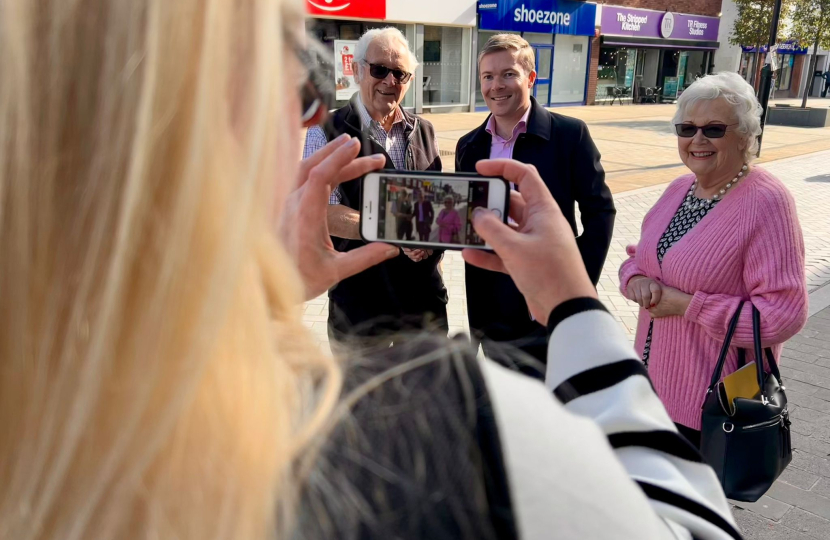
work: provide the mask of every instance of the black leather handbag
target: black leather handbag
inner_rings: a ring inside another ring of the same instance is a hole
[[[728,403],[721,375],[730,345],[743,306],[742,302],[731,321],[706,396],[702,409],[701,453],[715,471],[728,498],[740,501],[753,502],[758,500],[772,485],[792,459],[790,427],[786,396],[781,381],[780,373],[771,349],[766,347],[762,352],[760,330],[760,313],[753,305],[753,322],[754,344],[758,382],[761,391],[752,399],[735,398],[732,404]],[[764,352],[771,373],[763,371]],[[746,351],[741,349],[738,353],[743,360]]]

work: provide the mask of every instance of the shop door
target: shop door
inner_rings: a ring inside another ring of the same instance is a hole
[[[532,44],[535,54],[537,77],[533,92],[534,96],[539,103],[544,106],[550,105],[550,99],[552,83],[554,45],[540,45]]]

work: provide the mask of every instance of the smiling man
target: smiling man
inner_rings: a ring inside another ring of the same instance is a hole
[[[386,169],[426,171],[440,171],[442,167],[433,127],[429,122],[403,111],[402,103],[418,63],[405,38],[398,29],[388,28],[370,30],[361,37],[354,52],[355,79],[360,87],[348,104],[334,112],[324,128],[316,127],[308,129],[303,157],[306,158],[343,133],[362,140],[361,156],[380,154],[386,158]],[[403,330],[438,329],[446,333],[448,328],[446,311],[447,295],[438,266],[443,252],[427,250],[402,250],[401,255],[340,282],[329,294],[329,336],[336,341],[347,339],[353,344],[372,346],[392,344],[394,335]],[[364,245],[359,233],[360,211],[360,179],[341,184],[331,195],[328,216],[328,225],[335,247],[342,252]]]
[[[577,240],[587,271],[594,284],[598,282],[611,240],[615,216],[615,209],[600,160],[600,155],[584,123],[576,119],[549,112],[530,95],[536,78],[534,51],[529,43],[518,35],[500,34],[489,39],[478,58],[481,91],[491,114],[483,124],[460,139],[456,151],[456,171],[474,173],[478,161],[490,158],[511,158],[535,166],[576,234],[575,204],[579,207],[583,231]],[[466,285],[469,323],[474,338],[480,339],[489,358],[513,357],[500,343],[519,348],[544,363],[546,359],[546,330],[531,317],[524,299],[509,276],[466,265]],[[532,375],[545,376],[532,368],[524,370]]]

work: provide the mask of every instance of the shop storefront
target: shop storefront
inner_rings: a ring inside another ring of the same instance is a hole
[[[672,102],[696,79],[712,71],[713,56],[719,45],[717,39],[720,19],[713,17],[613,6],[601,5],[601,44],[597,71],[590,76],[595,77],[595,104],[622,101],[640,103]]]
[[[808,68],[807,55],[809,49],[797,46],[794,42],[784,42],[777,45],[776,52],[775,92],[772,98],[791,98],[800,96],[801,87],[800,83],[803,71]],[[760,71],[766,61],[768,46],[762,46],[759,55],[755,47],[749,47],[743,46],[739,73],[757,89],[760,82]]]
[[[536,58],[537,81],[533,91],[535,98],[544,105],[585,104],[588,64],[590,57],[590,37],[594,35],[596,16],[596,4],[563,0],[480,0],[476,6],[479,14],[476,58],[489,38],[498,33],[519,33],[533,46]],[[476,75],[476,110],[487,110],[480,92],[480,82]]]
[[[420,0],[416,3],[409,0],[306,0],[307,11],[310,16],[306,23],[307,31],[321,42],[330,52],[334,61],[334,68],[330,75],[336,84],[337,94],[336,106],[344,106],[358,88],[355,82],[352,62],[358,38],[366,31],[375,28],[396,27],[405,35],[420,64],[412,79],[411,87],[404,99],[403,107],[418,112],[463,112],[471,110],[472,96],[472,76],[473,32],[476,21],[472,0]]]

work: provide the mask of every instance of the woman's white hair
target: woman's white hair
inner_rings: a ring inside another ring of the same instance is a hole
[[[419,63],[415,55],[410,49],[409,44],[405,36],[396,27],[383,27],[369,30],[362,35],[359,40],[356,48],[354,60],[356,64],[362,66],[366,59],[366,55],[370,44],[376,40],[380,40],[381,46],[387,46],[393,44],[401,44],[407,53],[409,66],[408,70],[411,74],[418,68]]]
[[[723,72],[706,76],[698,80],[682,93],[677,103],[677,110],[672,121],[673,124],[683,122],[687,109],[692,105],[700,101],[708,101],[722,98],[732,105],[738,125],[736,131],[742,135],[747,143],[745,150],[745,162],[749,164],[754,158],[758,149],[758,137],[761,133],[761,119],[762,109],[755,95],[754,88],[735,72]]]

